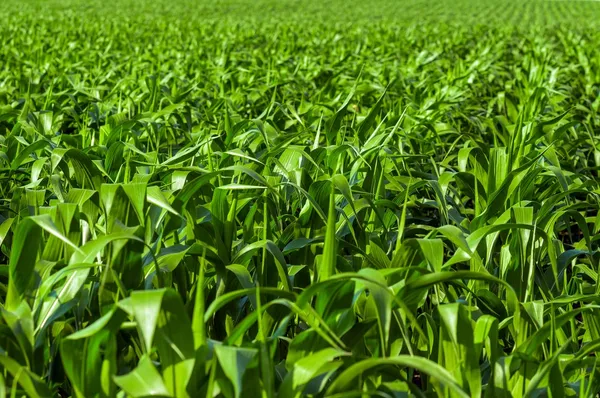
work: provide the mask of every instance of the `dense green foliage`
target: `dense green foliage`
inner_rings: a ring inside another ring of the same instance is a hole
[[[582,1],[418,0],[365,2],[269,0],[251,2],[137,1],[10,0],[0,3],[0,264],[0,396],[146,397],[449,396],[463,397],[594,396],[600,393],[599,251],[600,89],[600,3]]]

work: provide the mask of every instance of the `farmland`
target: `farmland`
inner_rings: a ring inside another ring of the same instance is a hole
[[[357,396],[522,397],[592,397],[600,394],[599,204],[600,140],[600,1],[443,0],[308,1],[76,0],[5,0],[0,3],[0,377],[0,397],[348,397]]]

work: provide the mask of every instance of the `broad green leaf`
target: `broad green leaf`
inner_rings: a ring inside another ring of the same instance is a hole
[[[426,374],[449,389],[455,395],[461,397],[469,397],[468,393],[462,390],[460,386],[448,371],[431,361],[424,358],[404,355],[387,358],[372,358],[363,360],[356,363],[346,369],[338,375],[328,389],[326,394],[341,393],[349,390],[354,379],[374,369],[389,366],[398,366],[412,368]]]
[[[144,355],[140,360],[136,368],[127,374],[122,376],[115,376],[114,381],[125,393],[132,397],[171,397],[164,383],[160,374],[157,370],[148,356]]]
[[[243,377],[249,365],[258,354],[258,350],[246,348],[233,347],[221,345],[217,345],[215,348],[215,353],[219,361],[219,363],[223,371],[229,380],[233,385],[235,393],[235,397],[238,398],[242,396],[243,387],[242,382]]]

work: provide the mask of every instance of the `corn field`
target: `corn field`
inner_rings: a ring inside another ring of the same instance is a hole
[[[600,51],[600,2],[515,0],[335,0],[325,3],[315,0],[155,0],[3,0],[0,4],[0,358],[0,397],[67,397],[90,398],[161,397],[289,398],[300,397],[594,397],[600,395],[600,270]]]

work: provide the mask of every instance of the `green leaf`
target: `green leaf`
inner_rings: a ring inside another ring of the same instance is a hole
[[[146,352],[150,352],[153,346],[154,336],[162,305],[163,297],[165,293],[165,289],[160,290],[140,291],[136,291],[131,294],[131,308],[139,330],[145,344],[144,345]]]
[[[166,387],[160,374],[156,369],[152,362],[146,354],[140,360],[137,367],[134,370],[123,376],[115,376],[114,381],[125,393],[134,398],[151,397],[171,397]]]
[[[334,186],[332,183],[331,187],[331,191],[329,195],[329,207],[327,219],[324,247],[322,256],[318,265],[318,269],[319,281],[325,281],[331,277],[336,272],[337,254],[337,244],[336,231],[337,213],[335,205],[336,200]]]
[[[335,359],[349,354],[332,348],[327,348],[311,354],[295,362],[291,371],[287,373],[278,393],[284,396],[293,397],[302,396],[303,391],[309,382],[324,371],[330,369],[328,365]],[[338,361],[337,367],[341,366],[344,362]]]
[[[470,397],[467,393],[462,390],[460,386],[448,371],[435,363],[424,358],[404,355],[388,358],[371,358],[360,361],[350,366],[337,376],[327,390],[327,395],[349,391],[353,385],[353,381],[358,377],[364,375],[368,372],[381,367],[400,366],[415,369],[422,373],[427,375],[449,389],[455,395],[461,397]],[[438,393],[443,393],[439,389],[443,387],[438,386]]]
[[[78,252],[81,250],[58,230],[49,215],[40,215],[38,216],[28,217],[19,223],[14,233],[9,266],[9,281],[8,292],[6,300],[6,306],[9,310],[18,305],[19,301],[27,291],[33,277],[34,266],[37,260],[43,237],[42,231],[46,231]]]
[[[248,367],[257,355],[259,350],[246,348],[233,347],[221,345],[217,345],[214,349],[220,365],[226,376],[233,385],[236,398],[241,397],[243,389],[242,382],[243,377]]]

